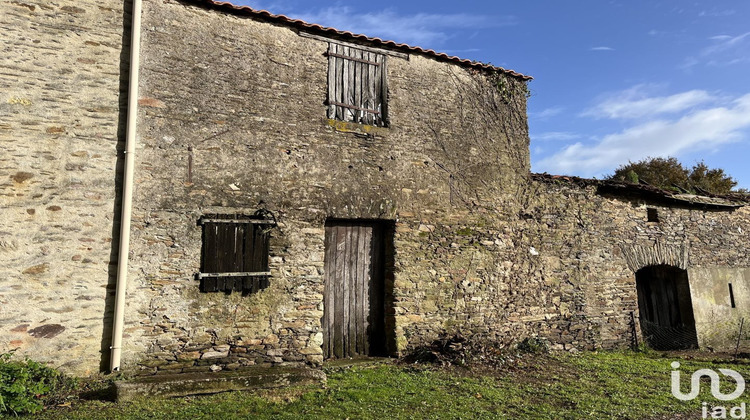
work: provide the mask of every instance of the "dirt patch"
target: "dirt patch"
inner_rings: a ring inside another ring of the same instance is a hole
[[[740,365],[750,365],[750,353],[741,352],[737,354],[737,358],[733,352],[714,352],[699,350],[677,350],[673,351],[660,351],[654,356],[666,359],[676,359],[689,360],[701,362],[718,363],[732,363]]]

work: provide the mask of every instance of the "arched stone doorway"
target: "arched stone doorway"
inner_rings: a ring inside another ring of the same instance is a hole
[[[670,265],[651,265],[642,268],[636,272],[636,280],[641,329],[645,340],[650,347],[659,350],[672,350],[697,348],[698,344],[687,272],[686,270]]]

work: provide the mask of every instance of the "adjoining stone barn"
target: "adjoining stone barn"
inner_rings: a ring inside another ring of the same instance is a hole
[[[326,359],[404,354],[445,334],[462,333],[510,346],[528,337],[545,338],[557,349],[576,350],[625,347],[646,337],[653,347],[731,348],[737,341],[740,321],[750,315],[750,258],[746,253],[750,212],[743,197],[689,197],[643,186],[530,173],[526,102],[530,77],[495,66],[209,0],[143,0],[137,54],[132,62],[131,3],[112,0],[22,0],[0,4],[0,27],[7,37],[1,62],[0,136],[5,147],[0,168],[3,216],[0,220],[0,351],[14,351],[82,375],[113,368],[141,374],[230,370],[248,366],[318,366]]]

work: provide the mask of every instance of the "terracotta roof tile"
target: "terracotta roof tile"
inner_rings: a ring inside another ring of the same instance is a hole
[[[211,0],[188,0],[195,4],[228,12],[245,15],[268,21],[282,24],[299,29],[316,32],[320,34],[346,39],[346,38],[365,42],[378,47],[383,47],[398,50],[405,52],[421,54],[468,67],[504,73],[525,80],[532,80],[532,77],[517,72],[493,65],[461,58],[432,50],[396,42],[340,30],[311,23],[281,15],[277,15],[265,10],[257,10],[247,6],[237,6],[231,3]]]

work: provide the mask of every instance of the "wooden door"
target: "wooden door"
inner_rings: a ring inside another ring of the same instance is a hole
[[[383,268],[384,254],[383,228],[379,223],[358,221],[328,222],[325,229],[324,316],[322,320],[324,335],[323,351],[326,358],[343,358],[381,355],[385,346],[384,321],[384,272]]]

